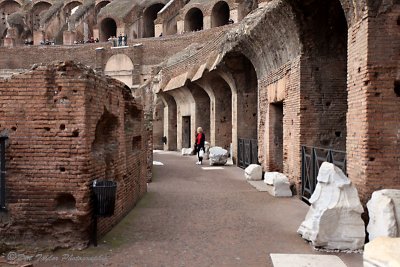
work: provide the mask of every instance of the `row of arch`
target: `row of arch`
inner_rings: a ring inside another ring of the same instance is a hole
[[[312,2],[308,8],[315,10],[309,21],[281,23],[287,18],[294,20],[287,14],[279,15],[279,10],[266,20],[270,28],[283,27],[282,31],[289,37],[278,36],[277,32],[267,35],[257,36],[257,40],[245,39],[238,49],[239,56],[230,51],[219,66],[233,77],[237,91],[232,90],[231,86],[224,85],[213,78],[217,75],[213,72],[203,75],[202,80],[187,84],[182,88],[160,93],[161,100],[157,105],[155,117],[155,127],[163,121],[163,130],[154,128],[156,134],[166,136],[171,135],[170,128],[177,132],[177,136],[172,136],[164,147],[159,136],[154,136],[154,143],[160,148],[175,150],[192,144],[183,142],[182,132],[184,127],[179,121],[185,116],[191,116],[192,127],[201,126],[209,131],[211,144],[225,147],[232,142],[235,156],[239,148],[238,139],[258,139],[258,159],[267,171],[281,171],[298,182],[300,174],[300,145],[346,150],[347,122],[346,116],[348,107],[347,102],[347,21],[339,0],[331,0],[327,3],[322,4],[317,1]],[[182,101],[195,106],[191,113],[179,114],[179,106],[185,106]],[[205,101],[196,92],[201,88],[209,95],[209,104]],[[225,143],[217,139],[221,136],[227,136],[223,129],[232,131]],[[254,69],[254,75],[240,76],[241,71]],[[173,99],[177,103],[176,120],[168,117],[175,109]],[[293,32],[298,27],[290,27],[291,23],[297,23],[304,34]],[[215,119],[209,112],[223,115],[224,119]],[[207,85],[215,88],[213,97],[207,89]],[[283,6],[280,11],[299,10]],[[200,116],[211,117],[209,121],[197,118]],[[285,39],[285,44],[279,43],[278,39]],[[186,92],[186,97],[179,97],[182,92]],[[224,126],[225,119],[232,123]],[[229,116],[223,112],[228,110]],[[280,20],[280,25],[274,22]],[[196,111],[198,106],[203,107]],[[250,114],[256,119],[253,121]],[[302,76],[298,73],[301,69]],[[228,65],[232,69],[227,70]]]
[[[156,26],[155,22],[159,12],[165,5],[162,3],[156,3],[146,8],[143,13],[143,30],[140,34],[134,30],[130,36],[131,38],[144,37],[142,38],[156,37]],[[201,9],[196,7],[193,7],[186,12],[184,16],[184,32],[198,31],[204,29],[204,15]],[[230,23],[230,8],[227,2],[223,1],[219,1],[213,6],[211,14],[211,27],[219,27]],[[100,41],[107,41],[109,37],[117,35],[118,22],[114,19],[110,17],[105,17],[100,23]],[[170,35],[178,33],[177,24],[176,20],[173,25],[169,24],[165,29],[165,35]]]

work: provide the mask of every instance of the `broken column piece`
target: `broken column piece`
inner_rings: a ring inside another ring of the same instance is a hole
[[[357,190],[351,182],[339,168],[329,162],[324,162],[321,166],[317,177],[318,183],[314,192],[309,201],[311,205],[305,219],[300,226],[297,232],[305,239],[311,241],[313,246],[331,249],[356,250],[362,248],[365,240],[365,226],[361,216],[364,211],[359,198]]]

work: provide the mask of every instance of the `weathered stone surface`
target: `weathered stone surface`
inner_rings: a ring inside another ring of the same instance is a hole
[[[209,157],[210,165],[224,165],[227,163],[228,155],[228,151],[220,147],[211,147],[209,151]]]
[[[255,164],[251,164],[244,170],[246,180],[257,181],[261,180],[262,178],[262,167],[259,165]]]
[[[365,238],[365,227],[361,215],[363,211],[356,188],[339,168],[330,163],[324,162],[321,166],[317,177],[318,183],[315,191],[309,200],[311,205],[305,219],[300,226],[297,232],[305,239],[311,241],[314,246],[330,249],[346,249],[355,250],[363,247]]]
[[[393,237],[399,237],[400,233],[400,190],[390,189],[386,189],[374,192],[370,200],[367,204],[370,219],[368,225],[367,230],[369,234],[369,239],[372,240],[380,236]]]
[[[182,148],[182,156],[188,156],[193,155],[193,149],[191,148]]]
[[[364,267],[400,267],[400,238],[378,237],[372,241],[366,244],[364,251],[363,257],[364,263]]]
[[[289,180],[284,174],[277,172],[266,172],[264,175],[264,183],[265,183],[272,186],[272,190],[269,191],[271,195],[275,196],[276,197],[291,197],[292,193],[290,189],[290,185]]]

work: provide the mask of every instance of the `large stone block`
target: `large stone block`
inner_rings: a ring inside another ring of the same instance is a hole
[[[356,250],[363,247],[365,238],[365,226],[361,216],[364,211],[359,198],[357,190],[351,182],[339,168],[330,163],[324,162],[321,166],[317,177],[318,183],[314,192],[309,201],[311,205],[305,219],[300,226],[297,232],[305,239],[311,241],[314,246],[330,249],[345,249]]]
[[[266,172],[264,175],[264,183],[268,184],[273,186],[272,190],[268,192],[270,192],[270,194],[276,197],[291,197],[292,193],[290,189],[290,185],[289,180],[284,174],[277,172]]]
[[[366,244],[363,255],[364,267],[400,267],[400,238],[378,237],[377,238],[367,244]]]
[[[244,172],[245,172],[245,176],[246,180],[257,181],[262,180],[262,167],[259,165],[255,164],[251,164],[246,168]]]
[[[372,240],[379,236],[392,237],[400,237],[400,190],[390,189],[384,189],[373,193],[371,198],[367,205],[368,210],[370,219],[368,225],[367,230],[369,234],[369,239]]]
[[[209,157],[210,165],[224,165],[228,162],[227,161],[229,155],[228,151],[220,147],[211,147],[209,151]]]

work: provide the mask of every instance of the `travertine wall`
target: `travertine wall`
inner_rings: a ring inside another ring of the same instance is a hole
[[[52,65],[40,66],[33,70],[6,80],[0,80],[0,132],[9,137],[6,155],[7,159],[6,200],[7,211],[1,213],[0,240],[5,244],[12,246],[23,246],[43,248],[68,247],[81,248],[87,246],[92,225],[91,184],[94,179],[109,179],[117,182],[117,194],[115,216],[99,220],[99,235],[108,231],[130,210],[146,191],[146,181],[148,176],[147,159],[147,133],[145,128],[142,107],[135,102],[128,89],[120,82],[101,76],[95,75],[93,71],[85,67],[68,62]]]

